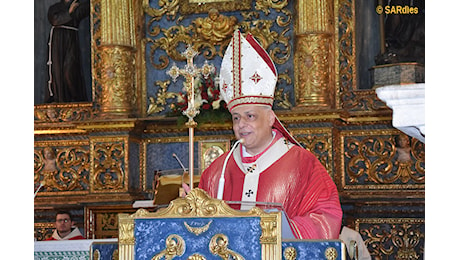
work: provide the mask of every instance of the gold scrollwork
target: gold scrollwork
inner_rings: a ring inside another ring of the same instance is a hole
[[[125,175],[123,166],[125,157],[124,146],[123,142],[112,142],[108,143],[97,143],[94,147],[93,158],[94,156],[94,174],[92,178],[92,188],[95,190],[114,190],[123,188]]]
[[[339,74],[341,78],[340,83],[341,100],[343,104],[343,108],[351,109],[359,105],[359,100],[354,98],[353,91],[356,77],[354,57],[355,53],[354,44],[354,19],[355,13],[353,0],[339,0],[339,23],[338,27],[339,39],[338,43],[339,57]]]
[[[275,1],[271,0],[257,0],[256,2],[255,9],[263,11],[266,15],[269,14],[270,10],[271,7],[279,12],[284,8],[287,6],[288,2],[287,0],[279,1],[280,0]]]
[[[40,105],[36,105],[34,111],[34,118],[37,123],[42,122],[52,123],[59,122],[79,121],[91,119],[93,115],[92,109],[92,105],[88,103],[89,104],[78,104]]]
[[[274,97],[276,104],[276,106],[281,108],[288,109],[292,108],[292,103],[290,102],[288,97],[289,93],[290,92],[284,92],[284,89],[280,88],[276,88],[278,89],[275,89]]]
[[[415,247],[421,242],[421,238],[425,236],[417,231],[414,232],[408,229],[412,228],[411,224],[405,223],[398,229],[393,229],[391,233],[392,233],[392,243],[399,248],[397,254],[397,259],[417,259],[420,257],[415,250]]]
[[[371,255],[375,258],[384,259],[393,254],[398,259],[419,259],[420,257],[419,253],[423,252],[424,234],[421,229],[423,225],[424,221],[415,219],[391,219],[387,220],[383,219],[367,219],[371,223],[375,223],[367,228],[360,227],[360,232],[363,236],[365,243],[370,251]],[[388,225],[388,229],[384,227]]]
[[[178,49],[183,44],[190,45],[196,50],[200,50],[205,58],[209,60],[215,58],[216,55],[223,56],[223,52],[228,44],[235,28],[240,28],[243,32],[252,34],[266,49],[274,43],[278,43],[269,52],[270,57],[278,64],[284,64],[290,59],[292,47],[289,41],[291,36],[287,36],[290,31],[289,26],[292,20],[292,13],[286,8],[289,1],[260,0],[256,2],[256,9],[268,15],[273,10],[280,13],[275,20],[271,19],[259,19],[259,12],[253,11],[248,13],[240,12],[244,19],[240,24],[236,16],[227,16],[219,12],[241,10],[242,6],[249,4],[249,10],[252,1],[209,1],[197,3],[188,1],[166,0],[158,2],[159,9],[151,7],[149,1],[143,0],[143,9],[147,16],[147,36],[144,40],[148,58],[154,69],[161,70],[166,69],[172,60],[179,61],[185,60]],[[156,82],[159,88],[155,97],[148,97],[149,103],[147,110],[147,115],[152,115],[164,111],[167,105],[166,99],[180,98],[179,93],[166,92],[168,82]],[[195,8],[206,10],[209,17],[198,17],[191,20],[188,26],[181,24],[182,16],[177,18],[179,10],[181,14],[201,12]],[[278,107],[289,108],[293,106],[288,100],[287,94],[282,95],[282,92],[278,92]],[[163,28],[157,23],[164,15],[168,21],[176,21],[176,25]],[[279,27],[286,28],[278,33],[272,28],[275,22]],[[228,9],[227,6],[233,6],[233,9]]]
[[[180,13],[186,15],[200,13],[204,13],[213,8],[217,9],[221,11],[230,11],[247,10],[251,9],[252,0],[179,0],[180,2],[179,7],[180,5]]]
[[[196,235],[199,235],[208,230],[210,226],[213,221],[211,219],[207,224],[201,227],[193,227],[189,225],[189,224],[184,221],[184,225],[188,231]]]
[[[408,183],[411,180],[416,183],[424,183],[424,168],[422,167],[424,160],[424,152],[419,150],[424,148],[417,144],[418,140],[401,137],[396,137],[405,139],[403,146],[401,144],[395,145],[395,141],[384,137],[372,136],[361,139],[350,138],[345,145],[345,158],[349,159],[346,171],[351,183],[356,183],[361,176],[367,174],[367,180],[380,184],[390,184],[399,180],[404,183]],[[414,165],[414,158],[417,160]],[[414,166],[414,171],[412,168]]]
[[[329,133],[321,133],[319,134],[315,134],[301,135],[297,137],[296,136],[297,140],[306,146],[306,149],[313,153],[320,161],[327,170],[331,173],[333,172],[332,157],[332,135]]]
[[[175,19],[179,9],[179,0],[159,0],[158,3],[160,9],[151,8],[149,4],[149,0],[143,0],[142,4],[144,12],[151,16],[153,20],[157,21],[160,20],[163,15],[165,15],[171,20]]]
[[[156,95],[157,96],[156,100],[154,97],[149,97],[149,106],[147,110],[147,115],[149,115],[160,112],[164,110],[166,105],[167,105],[167,99],[170,99],[181,96],[177,93],[173,92],[168,92],[167,89],[170,83],[170,79],[165,81],[158,81],[154,82],[159,86],[159,89]]]
[[[244,257],[239,254],[236,252],[228,248],[228,238],[226,235],[222,234],[217,234],[212,237],[210,242],[209,245],[209,251],[213,254],[218,256],[225,260],[227,259],[244,260]]]
[[[185,251],[185,243],[184,239],[180,236],[175,234],[172,234],[167,237],[165,242],[166,246],[166,248],[157,254],[152,257],[152,260],[158,260],[163,258],[168,260],[173,258],[177,256],[182,256]]]
[[[283,255],[285,259],[286,260],[296,260],[297,258],[297,252],[295,248],[293,247],[289,247],[285,248]]]
[[[49,146],[44,148],[41,152],[37,150],[34,153],[34,167],[35,171],[34,176],[34,181],[37,182],[42,178],[43,186],[47,191],[51,191],[54,189],[61,191],[66,191],[83,190],[87,189],[88,181],[87,176],[89,172],[89,155],[87,151],[81,147],[70,147],[57,150]]]

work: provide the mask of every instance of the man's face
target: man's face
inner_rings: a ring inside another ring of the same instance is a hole
[[[242,105],[232,109],[231,113],[233,122],[233,128],[236,138],[239,139],[244,138],[244,143],[242,144],[246,147],[246,151],[253,155],[257,154],[265,149],[272,139],[272,129],[275,119],[274,114],[270,107],[266,106],[250,105]]]
[[[57,214],[56,219],[56,223],[55,221],[56,228],[59,233],[66,233],[71,231],[71,226],[72,228],[73,223],[71,220],[69,215],[67,214]]]

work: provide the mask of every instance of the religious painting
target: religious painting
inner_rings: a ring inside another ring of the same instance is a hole
[[[201,174],[216,158],[217,158],[225,152],[229,150],[230,145],[230,141],[228,140],[207,140],[205,141],[200,141],[199,144],[199,154],[200,158],[199,163],[199,168]]]

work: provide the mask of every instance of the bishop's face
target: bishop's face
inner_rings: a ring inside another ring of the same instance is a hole
[[[255,155],[263,151],[268,146],[272,139],[272,127],[275,121],[275,114],[269,106],[249,105],[241,105],[233,108],[231,112],[232,116],[234,133],[237,139],[244,139],[244,145],[248,153]]]

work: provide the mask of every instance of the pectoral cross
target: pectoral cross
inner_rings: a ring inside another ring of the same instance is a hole
[[[194,65],[193,61],[194,57],[198,54],[189,44],[187,48],[182,54],[187,60],[187,63],[183,69],[178,68],[174,63],[168,72],[166,73],[173,78],[174,83],[181,74],[185,79],[186,89],[188,100],[188,107],[183,113],[190,120],[185,124],[189,129],[189,168],[190,184],[190,188],[193,189],[193,172],[194,168],[193,164],[194,160],[193,151],[194,128],[195,128],[197,124],[194,120],[194,117],[199,114],[199,110],[195,106],[195,88],[194,83],[195,79],[200,73],[206,78],[216,70],[213,64],[208,64],[206,61],[202,68],[198,68]]]

